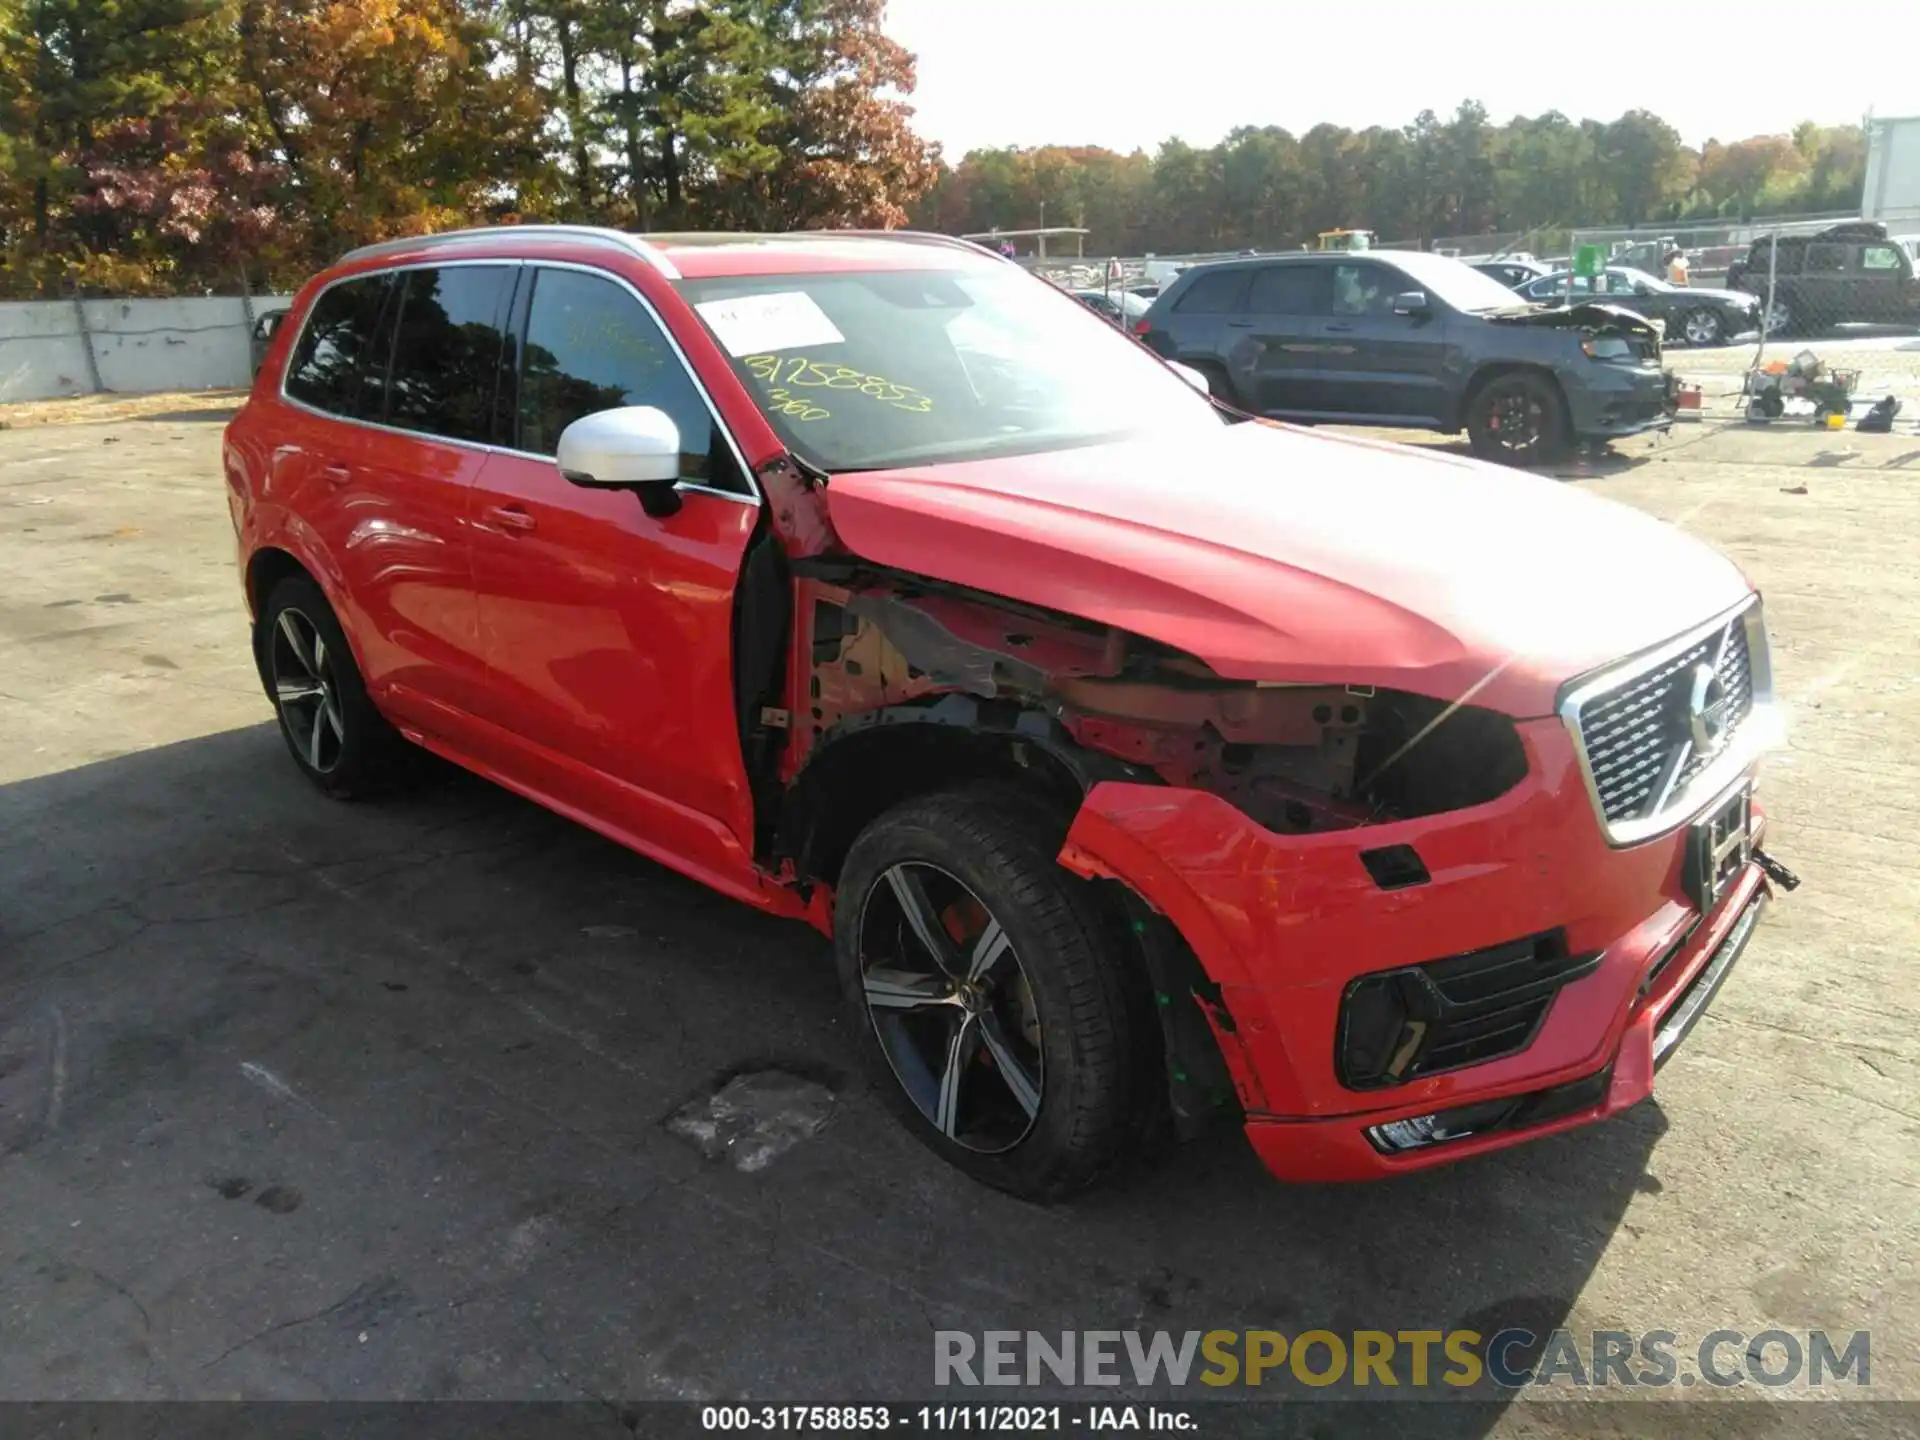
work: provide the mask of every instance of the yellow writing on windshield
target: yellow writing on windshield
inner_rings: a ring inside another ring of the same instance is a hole
[[[802,421],[809,421],[830,418],[831,411],[802,397],[795,397],[785,388],[775,388],[768,392],[768,407],[771,412]]]
[[[784,387],[768,391],[772,397],[787,397],[787,403],[792,403],[789,387],[859,393],[882,404],[912,413],[929,413],[933,408],[932,398],[909,386],[842,364],[815,361],[807,357],[763,354],[744,357],[743,363],[750,374],[764,385]]]

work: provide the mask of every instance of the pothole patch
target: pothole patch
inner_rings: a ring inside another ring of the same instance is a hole
[[[831,1118],[836,1103],[833,1091],[822,1083],[782,1069],[766,1068],[735,1073],[713,1092],[690,1101],[667,1119],[664,1128],[694,1145],[707,1159],[724,1162],[740,1172],[753,1173],[764,1169],[785,1152],[824,1129]]]

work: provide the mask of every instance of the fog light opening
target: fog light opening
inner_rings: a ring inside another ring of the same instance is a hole
[[[1419,976],[1408,970],[1363,977],[1349,986],[1343,1005],[1336,1059],[1338,1077],[1348,1088],[1361,1089],[1398,1083],[1415,1063],[1429,1034],[1433,1005]]]

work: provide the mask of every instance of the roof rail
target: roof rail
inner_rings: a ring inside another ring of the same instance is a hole
[[[955,248],[977,255],[1004,259],[996,251],[990,250],[963,238],[942,233],[911,230],[840,229],[800,233],[843,235],[864,238],[876,238]]]
[[[680,279],[679,272],[661,252],[639,236],[612,228],[569,224],[519,224],[467,228],[424,235],[398,238],[357,248],[343,256],[340,263],[380,257],[416,249],[426,249],[512,237],[569,239],[609,244],[644,259],[667,279]]]

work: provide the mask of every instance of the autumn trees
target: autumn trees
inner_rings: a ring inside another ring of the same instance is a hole
[[[0,296],[232,288],[243,268],[255,285],[291,283],[354,243],[476,221],[556,218],[655,229],[923,225],[955,233],[1049,222],[1087,226],[1090,253],[1206,251],[1307,241],[1319,230],[1361,224],[1394,241],[1574,225],[1851,208],[1859,196],[1865,147],[1858,127],[1818,127],[1691,150],[1659,116],[1637,109],[1607,123],[1553,113],[1496,124],[1477,103],[1394,127],[1240,127],[1212,147],[1170,140],[1152,156],[1064,146],[973,152],[949,170],[911,125],[914,58],[885,34],[885,0],[0,0]]]
[[[1409,125],[1355,130],[1320,124],[1298,136],[1278,127],[1241,127],[1210,148],[1170,139],[1153,155],[1052,147],[975,151],[947,170],[915,211],[916,222],[962,232],[1035,225],[1043,204],[1049,223],[1087,226],[1087,253],[1200,252],[1309,242],[1321,230],[1361,225],[1394,242],[1594,225],[1845,210],[1858,205],[1864,170],[1864,137],[1859,127],[1802,125],[1793,134],[1706,145],[1697,153],[1658,115],[1635,109],[1613,121],[1573,120],[1556,112],[1494,124],[1482,106],[1468,101],[1447,119],[1425,111]]]
[[[699,226],[897,225],[934,176],[937,154],[910,127],[913,58],[883,34],[884,0],[0,0],[0,295],[66,294],[77,286],[131,293],[232,287],[243,264],[254,284],[288,284],[354,243],[490,219],[567,219],[636,227]]]

